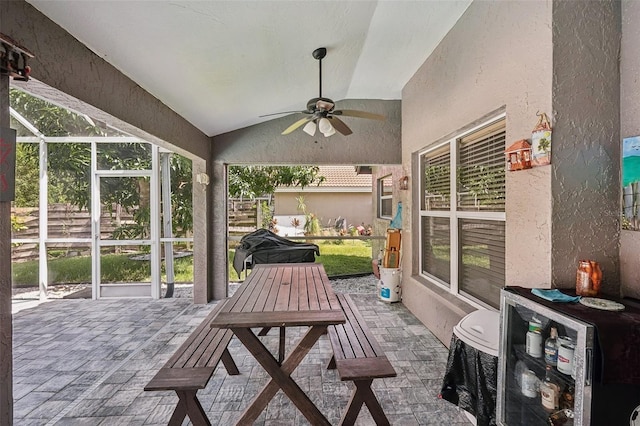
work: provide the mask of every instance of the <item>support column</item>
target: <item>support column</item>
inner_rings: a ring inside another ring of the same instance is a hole
[[[551,159],[552,235],[551,255],[552,263],[552,282],[555,287],[568,288],[574,286],[578,260],[587,258],[600,262],[604,275],[602,293],[616,296],[620,294],[620,262],[619,251],[621,204],[620,162],[621,154],[620,125],[620,91],[619,64],[621,21],[621,2],[613,0],[592,2],[574,1],[553,1],[553,100],[554,122]]]
[[[160,167],[161,171],[161,196],[162,218],[162,234],[160,238],[173,239],[172,226],[172,216],[171,183],[170,162],[172,153],[169,151],[161,151],[160,158],[161,163]],[[164,297],[168,298],[173,297],[175,283],[173,241],[168,241],[161,244],[164,250],[167,291]]]
[[[227,168],[225,164],[214,160],[213,165],[212,194],[213,202],[210,215],[212,223],[212,235],[217,236],[211,239],[212,249],[211,247],[212,259],[211,265],[212,269],[210,276],[212,280],[210,283],[212,292],[213,299],[217,300],[227,297],[228,293],[228,253],[227,242],[228,236],[227,223],[228,219],[227,208]]]
[[[211,289],[209,285],[211,244],[210,246],[209,241],[216,238],[209,225],[209,208],[212,179],[207,169],[207,162],[200,159],[192,159],[193,186],[193,231],[194,235],[193,250],[194,256],[193,260],[194,266],[193,299],[195,304],[206,304],[213,298]],[[209,182],[204,176],[208,176]]]
[[[12,282],[11,259],[11,201],[0,202],[0,424],[11,426],[13,421],[12,364],[12,337],[11,288]],[[9,128],[9,78],[5,75],[0,75],[0,127]]]

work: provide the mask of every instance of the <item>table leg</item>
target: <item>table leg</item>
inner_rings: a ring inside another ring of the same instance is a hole
[[[309,329],[283,363],[279,366],[278,362],[251,330],[246,328],[236,328],[232,329],[234,333],[272,378],[255,398],[240,418],[238,424],[252,424],[275,395],[279,388],[283,391],[311,424],[331,426],[328,421],[303,391],[290,376],[295,369],[325,331],[327,326],[314,326]]]
[[[182,424],[185,414],[188,416],[194,426],[212,426],[206,415],[196,395],[197,390],[190,390],[188,391],[176,391],[179,398],[179,402],[177,407],[169,422],[170,425],[176,424],[178,425]],[[174,422],[179,421],[179,424]]]
[[[340,426],[349,426],[354,425],[361,410],[363,404],[366,404],[369,411],[377,426],[388,426],[390,423],[371,388],[372,378],[365,380],[359,380],[354,382],[355,388],[352,393],[350,400],[340,422]]]
[[[278,362],[281,364],[284,359],[285,347],[285,333],[286,327],[279,327],[279,343]],[[271,329],[271,327],[263,327],[258,334],[258,336],[266,336]]]
[[[279,344],[278,359],[278,363],[281,365],[284,360],[285,356],[285,338],[286,340],[285,331],[285,327],[280,327],[279,330]]]

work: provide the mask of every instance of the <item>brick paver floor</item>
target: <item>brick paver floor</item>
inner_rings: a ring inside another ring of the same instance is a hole
[[[144,386],[211,309],[213,305],[193,305],[188,296],[169,299],[151,300],[132,299],[95,301],[84,299],[54,300],[14,314],[14,425],[166,425],[178,398],[172,392],[144,392]],[[393,425],[468,425],[466,418],[453,404],[437,399],[449,351],[402,305],[385,303],[376,298],[374,279],[367,277],[356,280],[335,281],[336,290],[350,293],[399,374],[396,378],[374,380],[374,389]],[[199,397],[213,425],[231,425],[269,378],[237,339],[232,339],[230,350],[241,372],[240,376],[228,376],[221,364],[206,389],[199,392]],[[350,395],[351,384],[340,382],[335,371],[325,369],[331,355],[330,343],[324,335],[294,373],[296,380],[333,424],[337,424]],[[280,391],[255,423],[261,425],[303,425],[309,423]],[[277,329],[262,340],[275,351],[277,347]],[[364,406],[357,424],[369,425],[374,422]],[[300,329],[289,329],[286,338],[294,339],[302,334]]]

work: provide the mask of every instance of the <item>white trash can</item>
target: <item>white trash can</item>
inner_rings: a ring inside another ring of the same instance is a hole
[[[401,272],[400,268],[380,268],[379,293],[379,299],[385,302],[397,302],[400,300],[401,286]]]

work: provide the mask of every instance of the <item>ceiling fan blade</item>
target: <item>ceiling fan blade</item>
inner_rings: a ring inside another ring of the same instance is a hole
[[[320,110],[329,111],[330,111],[334,108],[335,104],[322,99],[321,99],[316,102],[316,108]]]
[[[354,110],[337,110],[332,112],[333,115],[347,116],[354,117],[372,119],[381,120],[385,120],[385,116],[378,114],[368,112],[364,111]]]
[[[290,126],[281,133],[282,135],[286,135],[291,133],[298,128],[309,121],[313,120],[315,118],[311,115],[307,117],[305,117],[297,121]]]
[[[274,113],[267,114],[258,116],[259,118],[271,116],[284,114],[301,113],[309,114],[311,112],[307,111],[303,111],[297,110],[295,111],[286,111]]]
[[[331,121],[331,123],[335,129],[343,135],[347,136],[353,133],[352,131],[343,121],[336,117],[328,117]]]

